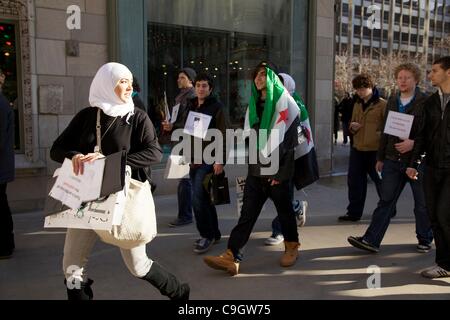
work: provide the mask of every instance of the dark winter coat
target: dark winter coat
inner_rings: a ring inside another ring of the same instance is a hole
[[[15,176],[15,166],[14,143],[14,113],[13,109],[10,105],[6,98],[0,92],[0,184],[4,184],[13,181]]]
[[[127,151],[127,164],[132,168],[132,177],[141,181],[144,181],[151,178],[149,166],[156,163],[160,162],[162,157],[162,151],[157,139],[155,130],[151,121],[145,112],[135,107],[134,110],[135,114],[129,118],[129,125],[126,121],[126,117],[118,117],[107,132],[106,131],[110,124],[114,121],[114,117],[111,117],[101,112],[101,129],[102,135],[105,134],[102,140],[102,151],[104,155],[109,155],[121,151]],[[92,153],[96,144],[96,130],[97,108],[89,107],[80,111],[73,119],[68,126],[56,140],[51,149],[50,155],[53,161],[62,163],[66,157],[70,159],[77,154],[85,154]]]
[[[397,137],[383,133],[380,138],[380,146],[377,155],[377,160],[382,161],[386,159],[394,161],[400,161],[406,164],[409,164],[411,160],[412,152],[413,151],[401,154],[395,149],[395,144],[399,143],[403,140]],[[417,90],[416,95],[410,106],[407,108],[406,113],[414,116],[414,120],[409,139],[415,140],[422,122],[423,104],[427,97],[425,94]],[[389,111],[399,112],[398,105],[398,94],[394,94],[388,99],[383,128],[386,124],[386,122]]]

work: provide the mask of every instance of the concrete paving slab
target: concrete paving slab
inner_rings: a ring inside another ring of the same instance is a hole
[[[269,201],[261,215],[246,248],[244,260],[241,264],[241,274],[231,278],[225,273],[208,268],[202,261],[203,256],[192,253],[193,243],[198,235],[194,224],[178,228],[169,228],[168,223],[175,215],[177,208],[176,195],[155,197],[158,220],[159,236],[147,246],[148,255],[163,265],[191,286],[191,298],[197,300],[300,300],[395,299],[450,299],[450,279],[430,280],[420,277],[420,270],[434,263],[435,249],[425,254],[416,252],[411,192],[407,186],[399,201],[397,217],[392,221],[378,254],[368,254],[350,246],[346,240],[349,235],[361,235],[366,229],[377,200],[373,184],[369,184],[365,215],[361,221],[356,223],[337,223],[337,216],[344,214],[347,202],[345,177],[323,178],[303,192],[296,192],[297,198],[310,201],[306,227],[299,228],[301,244],[299,261],[292,268],[281,268],[278,263],[283,251],[283,246],[267,247],[263,242],[270,234],[271,219],[275,216],[273,204]],[[13,258],[8,260],[0,260],[0,299],[6,300],[23,299],[66,299],[61,263],[65,230],[44,230],[42,211],[14,215],[17,249]],[[125,267],[118,249],[99,242],[95,247],[90,258],[88,269],[89,276],[95,280],[94,291],[96,299],[131,300],[166,300],[151,285],[132,276]],[[219,223],[224,238],[207,253],[215,255],[225,251],[228,237],[237,220],[236,205],[233,201],[230,205],[218,207]],[[367,272],[369,267],[374,265],[380,268],[381,289],[367,289],[367,281],[372,274]]]

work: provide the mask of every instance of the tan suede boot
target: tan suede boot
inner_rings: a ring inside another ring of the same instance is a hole
[[[285,247],[285,251],[280,261],[280,265],[283,267],[289,267],[295,264],[296,261],[298,257],[298,248],[300,247],[300,243],[296,242],[290,242],[284,241]]]
[[[228,249],[226,252],[219,256],[208,256],[204,257],[204,262],[210,267],[214,269],[227,271],[231,276],[237,275],[239,270],[239,263],[235,261],[232,251]]]

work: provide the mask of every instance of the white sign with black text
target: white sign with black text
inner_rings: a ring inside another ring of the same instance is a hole
[[[207,131],[212,118],[211,116],[201,113],[190,111],[185,125],[184,132],[185,133],[192,136],[203,139],[206,137]]]
[[[173,124],[176,122],[178,115],[180,107],[180,104],[178,104],[174,106],[173,105],[172,112],[170,123]]]
[[[414,116],[412,115],[391,111],[389,111],[385,127],[384,129],[384,133],[398,137],[402,139],[408,139],[410,135],[411,130],[414,119]]]

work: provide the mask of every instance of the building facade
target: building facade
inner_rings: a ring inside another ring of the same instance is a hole
[[[141,95],[150,113],[157,113],[165,96],[169,104],[173,103],[177,90],[176,83],[177,69],[187,67],[210,73],[215,78],[217,94],[226,107],[226,112],[234,128],[241,127],[249,97],[251,81],[249,75],[252,68],[261,60],[269,60],[277,64],[280,70],[291,74],[297,82],[297,89],[307,100],[322,174],[332,173],[331,119],[332,115],[334,44],[334,1],[278,0],[221,1],[217,0],[24,0],[20,1],[0,1],[1,68],[6,70],[7,82],[3,89],[16,113],[16,180],[7,187],[10,203],[15,212],[42,208],[49,177],[59,165],[49,159],[49,150],[53,142],[79,110],[89,106],[88,97],[90,83],[98,68],[107,61],[117,61],[128,65],[142,87]],[[164,163],[153,167],[153,177],[158,186],[157,193],[175,192],[176,181],[163,181]],[[226,172],[231,177],[246,174],[240,168],[231,168]]]
[[[445,41],[450,35],[450,0],[350,0],[337,0],[336,51],[338,55],[347,54],[351,57],[369,57],[375,60],[379,59],[380,55],[387,56],[396,52],[408,53],[412,57],[421,56],[429,64],[437,57],[450,54],[450,45]]]

